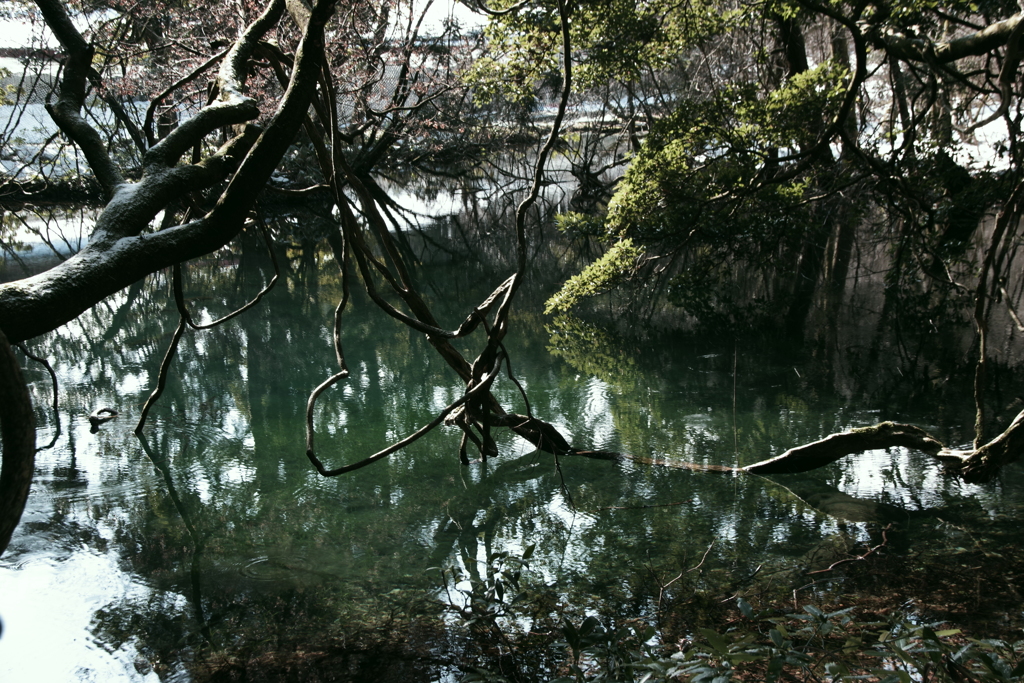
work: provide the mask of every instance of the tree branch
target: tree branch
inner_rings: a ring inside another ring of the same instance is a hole
[[[181,124],[147,153],[145,159],[145,166],[157,164],[168,166],[174,165],[183,154],[209,133],[219,128],[255,119],[259,114],[258,103],[245,95],[245,84],[247,77],[247,63],[264,35],[275,26],[282,14],[285,6],[284,0],[272,0],[262,15],[250,25],[224,58],[218,74],[219,101],[202,109],[194,116]]]
[[[221,149],[222,155],[201,165],[159,169],[152,165],[140,183],[120,185],[98,220],[91,241],[82,251],[50,270],[33,277],[0,286],[0,328],[12,341],[21,341],[49,331],[73,319],[105,297],[162,268],[207,254],[227,244],[241,229],[255,203],[259,189],[264,187],[302,124],[312,98],[323,59],[323,29],[334,8],[334,0],[322,0],[313,7],[312,18],[300,44],[291,81],[272,120],[252,146],[211,213],[205,217],[180,226],[143,235],[153,217],[175,199],[187,195],[199,181],[208,182],[213,173],[228,166],[226,157],[249,145],[237,140]],[[185,139],[178,137],[156,154],[161,161],[173,156]],[[255,137],[250,128],[244,140]]]
[[[1022,19],[1024,14],[1019,13],[1007,19],[992,24],[972,34],[952,40],[937,43],[919,38],[911,38],[893,31],[880,31],[874,26],[864,26],[864,33],[875,46],[885,49],[888,53],[902,60],[935,63],[949,63],[971,56],[981,56],[1006,44]]]
[[[85,103],[86,85],[91,69],[93,49],[75,27],[63,6],[58,0],[36,0],[46,23],[68,54],[64,64],[59,96],[55,104],[47,102],[46,109],[56,124],[81,149],[108,199],[112,197],[117,187],[125,181],[107,151],[99,134],[80,114]]]
[[[899,446],[921,450],[934,455],[942,449],[943,445],[919,428],[911,425],[888,422],[884,422],[873,426],[853,429],[847,432],[831,435],[818,441],[791,449],[776,457],[742,468],[749,473],[761,474],[796,473],[818,468],[851,454],[877,449]]]

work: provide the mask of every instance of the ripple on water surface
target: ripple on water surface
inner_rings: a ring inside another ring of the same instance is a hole
[[[307,574],[313,569],[309,560],[303,556],[285,555],[264,555],[252,559],[240,567],[240,573],[246,578],[263,581],[279,581],[293,578],[297,575]]]
[[[58,558],[36,554],[30,560],[16,564],[0,562],[0,616],[3,620],[3,632],[0,641],[0,681],[133,681],[156,682],[160,678],[140,664],[141,659],[131,640],[116,647],[97,643],[92,632],[92,625],[98,611],[113,603],[144,598],[153,591],[119,569],[117,553],[98,553],[81,548],[69,555]]]

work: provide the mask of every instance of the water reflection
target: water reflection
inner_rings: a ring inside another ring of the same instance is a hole
[[[936,465],[899,449],[841,462],[816,474],[770,480],[575,458],[552,459],[508,435],[499,435],[500,459],[467,467],[458,464],[456,428],[443,428],[375,466],[334,480],[317,477],[304,456],[304,409],[309,390],[334,372],[329,326],[342,288],[329,253],[298,243],[278,245],[283,280],[260,305],[222,328],[185,333],[165,391],[140,440],[132,432],[177,319],[168,281],[159,275],[116,296],[30,347],[50,360],[60,375],[62,436],[39,457],[37,481],[23,522],[0,566],[0,611],[6,626],[0,645],[0,677],[7,680],[186,680],[186,666],[202,653],[274,650],[330,638],[349,643],[385,613],[425,616],[443,628],[439,574],[427,568],[457,565],[467,575],[486,579],[490,553],[536,546],[529,582],[559,601],[619,618],[650,614],[662,588],[652,577],[670,577],[706,558],[700,586],[713,591],[767,563],[799,558],[834,533],[870,542],[875,528],[865,523],[951,510],[969,500],[982,511],[1019,508],[1018,471],[987,487],[960,487],[941,476]],[[508,346],[536,413],[565,431],[579,445],[706,464],[746,464],[846,427],[875,422],[883,395],[887,417],[922,420],[883,378],[852,368],[844,375],[857,390],[844,394],[815,381],[813,360],[793,359],[761,340],[618,337],[576,320],[545,321],[529,303],[522,308]],[[345,317],[344,337],[351,377],[323,396],[317,414],[319,450],[330,467],[352,462],[417,429],[462,392],[462,385],[421,338],[356,298]],[[187,267],[186,293],[196,319],[215,319],[246,302],[273,274],[261,245],[245,241],[238,249]],[[410,234],[410,246],[431,256],[422,276],[439,319],[456,322],[493,287],[494,265],[454,260]],[[56,428],[47,406],[50,380],[43,370],[29,365],[40,424]],[[970,420],[970,406],[950,404],[936,434],[948,439]],[[91,435],[87,415],[105,405],[121,414]],[[498,382],[496,392],[502,401],[524,411],[514,385]],[[551,284],[540,283],[523,296],[542,301]],[[39,662],[39,643],[62,654]]]

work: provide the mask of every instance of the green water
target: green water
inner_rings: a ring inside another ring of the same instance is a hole
[[[356,641],[369,629],[402,631],[410,615],[433,615],[444,625],[445,566],[481,576],[490,552],[537,546],[525,579],[538,599],[620,619],[650,614],[660,585],[705,560],[685,590],[718,590],[764,566],[784,566],[835,533],[866,541],[878,525],[825,513],[809,504],[812,494],[837,490],[886,507],[875,518],[882,522],[902,517],[926,530],[957,510],[970,509],[979,520],[1017,514],[1024,485],[1019,467],[986,486],[958,486],[920,453],[875,451],[807,475],[763,479],[568,457],[556,462],[510,434],[499,433],[500,457],[479,464],[459,465],[457,428],[443,427],[380,463],[334,479],[317,476],[304,455],[304,410],[309,391],[335,371],[329,325],[342,288],[331,257],[310,247],[279,247],[283,278],[261,305],[220,328],[185,334],[165,392],[139,440],[133,431],[177,320],[167,280],[161,275],[114,297],[30,347],[50,360],[60,376],[60,433],[49,409],[49,378],[38,366],[28,365],[41,430],[36,479],[23,521],[0,565],[0,679],[48,681],[189,680],[188,664],[208,652],[267,651],[330,639]],[[870,363],[852,345],[828,354],[797,353],[772,339],[614,334],[574,322],[555,323],[537,312],[553,284],[537,273],[524,293],[509,341],[514,372],[527,390],[534,414],[557,425],[575,445],[710,464],[745,465],[843,429],[887,419],[914,421],[953,445],[970,440],[970,395],[920,382],[892,355]],[[357,296],[344,318],[343,338],[351,376],[322,397],[316,416],[318,452],[329,468],[356,461],[413,432],[459,395],[463,386],[427,343]],[[273,272],[268,258],[248,242],[241,250],[189,266],[187,295],[199,320],[216,318],[253,296]],[[439,318],[452,328],[506,275],[490,266],[434,253],[419,278]],[[441,660],[460,646],[442,630],[417,636],[425,661]],[[429,662],[418,669],[424,680],[458,680],[453,667]],[[118,417],[91,434],[87,415],[101,406],[118,409]],[[506,406],[525,411],[516,387],[505,379],[494,391]]]

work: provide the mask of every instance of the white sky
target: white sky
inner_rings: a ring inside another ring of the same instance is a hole
[[[7,48],[28,46],[31,42],[31,27],[26,23],[6,20],[8,21],[0,21],[0,48]]]
[[[431,6],[427,19],[424,23],[424,32],[428,34],[438,32],[445,18],[450,16],[456,19],[464,29],[480,26],[485,22],[485,18],[478,14],[471,11],[464,5],[453,0],[435,0]],[[29,23],[19,21],[7,20],[0,20],[0,48],[8,48],[25,47],[31,45],[32,29]],[[415,7],[422,7],[424,1],[416,0]]]

